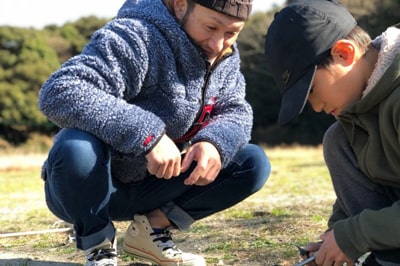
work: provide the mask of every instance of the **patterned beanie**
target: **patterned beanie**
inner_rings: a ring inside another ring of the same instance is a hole
[[[203,6],[214,10],[221,13],[244,20],[247,20],[250,15],[252,8],[252,0],[191,0]]]

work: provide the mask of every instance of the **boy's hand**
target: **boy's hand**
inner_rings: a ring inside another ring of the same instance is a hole
[[[303,259],[304,260],[310,257],[310,256],[314,256],[314,253],[318,251],[322,243],[323,242],[311,242],[303,249],[301,249],[299,248],[301,256]],[[311,266],[317,266],[316,262],[315,264],[315,259],[312,261],[307,263],[306,265]]]
[[[317,265],[328,266],[341,266],[346,263],[347,266],[354,266],[355,262],[350,259],[346,254],[344,254],[337,244],[334,235],[334,231],[333,229],[321,235],[320,237],[323,242],[319,248],[315,253],[315,261]]]

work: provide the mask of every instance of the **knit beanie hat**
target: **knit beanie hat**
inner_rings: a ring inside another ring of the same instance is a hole
[[[203,6],[214,10],[221,13],[244,20],[247,20],[250,15],[252,8],[252,0],[191,0]]]

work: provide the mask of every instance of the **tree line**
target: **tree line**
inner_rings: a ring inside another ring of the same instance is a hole
[[[44,117],[37,108],[38,94],[41,87],[50,74],[59,68],[61,64],[71,57],[79,53],[90,38],[94,31],[103,26],[110,19],[102,19],[92,16],[87,16],[61,26],[49,25],[42,29],[24,28],[5,26],[0,27],[0,138],[16,145],[23,143],[34,133],[52,135],[57,132],[58,128]],[[264,55],[264,39],[268,26],[271,22],[275,13],[280,7],[276,7],[272,10],[253,14],[239,36],[238,41],[242,62],[242,69],[247,82],[247,98],[254,110],[254,124],[252,142],[271,145],[292,144],[319,145],[325,130],[334,122],[334,118],[322,113],[314,113],[308,104],[300,117],[287,125],[281,127],[277,125],[277,118],[279,110],[281,96],[267,70]],[[342,2],[352,13],[357,19],[360,26],[367,30],[373,39],[389,26],[400,22],[400,3],[396,0],[348,0]]]

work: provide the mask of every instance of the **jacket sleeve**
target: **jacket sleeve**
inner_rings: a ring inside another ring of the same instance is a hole
[[[338,202],[338,200],[336,200],[332,208],[332,213],[328,221],[328,230],[332,229],[336,223],[337,222],[341,220],[343,220],[347,218],[347,216],[344,212],[340,206],[340,205]]]
[[[96,32],[81,54],[71,59],[62,65],[60,69],[51,75],[40,90],[39,99],[39,108],[51,121],[60,127],[69,128],[78,128],[93,134],[120,152],[141,154],[146,153],[163,133],[165,129],[165,125],[162,120],[153,114],[133,104],[127,102],[139,93],[148,68],[148,56],[145,44],[137,34],[131,30],[131,26],[115,23],[107,25]]]
[[[340,248],[347,251],[346,255],[355,260],[363,254],[369,251],[374,250],[393,249],[393,247],[400,247],[400,201],[396,201],[392,206],[378,210],[364,209],[359,215],[339,221],[334,225],[335,238]]]

